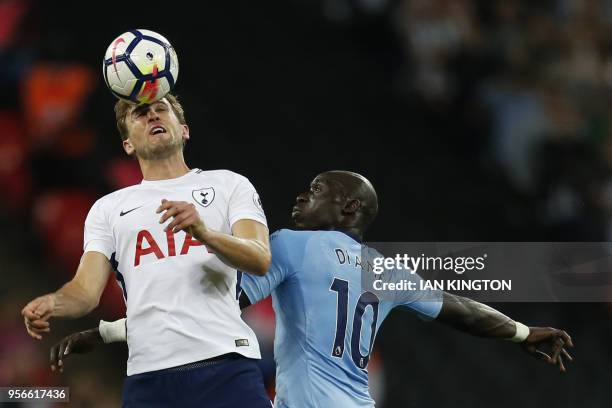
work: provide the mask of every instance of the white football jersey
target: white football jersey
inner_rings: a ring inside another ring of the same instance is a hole
[[[155,213],[162,200],[193,202],[207,228],[229,234],[234,223],[242,219],[251,219],[266,225],[266,220],[258,194],[247,178],[227,170],[204,171],[195,169],[176,179],[153,181],[143,180],[141,184],[119,190],[103,197],[92,206],[85,223],[84,251],[98,251],[107,256],[115,270],[117,280],[123,290],[127,308],[127,336],[129,351],[127,375],[173,367],[233,352],[252,358],[260,358],[258,342],[253,332],[242,319],[237,298],[238,279],[237,270],[224,264],[202,244],[182,231],[175,234],[163,231],[173,218],[162,224],[158,223],[162,214]]]

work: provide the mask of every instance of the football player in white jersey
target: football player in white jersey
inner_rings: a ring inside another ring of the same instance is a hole
[[[109,277],[113,271],[122,288],[127,308],[127,329],[129,356],[123,394],[124,407],[186,406],[269,407],[260,372],[254,362],[260,355],[256,336],[242,319],[236,297],[237,269],[256,275],[265,275],[271,260],[266,219],[255,188],[245,177],[227,170],[207,171],[191,169],[184,163],[183,148],[190,135],[182,107],[175,97],[170,94],[155,103],[138,105],[119,100],[114,107],[125,152],[138,160],[143,176],[142,182],[102,197],[91,208],[85,224],[84,253],[74,278],[57,291],[34,299],[23,308],[22,313],[28,333],[37,340],[50,330],[50,318],[55,317],[78,318],[92,311],[97,305]]]

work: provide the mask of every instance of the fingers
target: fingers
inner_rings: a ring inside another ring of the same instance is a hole
[[[195,222],[187,220],[185,221],[173,228],[173,232],[175,233],[183,230],[187,233],[191,235],[192,235],[196,234],[188,230],[194,223]]]
[[[49,360],[52,372],[53,371],[55,371],[57,366],[58,366],[58,358],[59,344],[57,344],[50,348],[50,355]]]
[[[64,348],[63,356],[67,357],[70,353],[72,351],[73,343],[74,343],[72,338],[70,338],[66,345],[65,350]]]
[[[28,320],[35,320],[40,318],[40,315],[34,313],[34,310],[28,307],[29,305],[22,310],[22,316]]]
[[[565,344],[570,345],[568,346],[574,347],[572,340],[568,333],[562,330],[559,330],[559,334],[563,340]]]
[[[534,356],[545,362],[550,363],[552,362],[552,358],[547,354],[546,353],[539,350],[535,350],[533,354],[534,354]]]
[[[58,372],[63,372],[64,365],[64,360],[70,353],[72,349],[74,342],[74,335],[71,335],[58,343],[51,348],[50,355],[50,362],[52,371],[60,370]]]
[[[556,330],[556,338],[554,342],[553,349],[552,363],[558,365],[561,372],[565,372],[567,371],[563,361],[564,356],[569,361],[573,361],[573,359],[569,353],[565,349],[566,344],[573,347],[573,344],[571,338],[565,331],[561,330]]]
[[[26,323],[26,330],[29,335],[33,338],[37,340],[41,340],[42,338],[42,336],[38,334],[33,331],[28,327],[27,322]]]
[[[62,340],[61,342],[57,344],[51,349],[50,356],[51,370],[54,371],[58,370],[63,373],[63,359],[64,349],[66,345],[66,341]]]
[[[565,344],[565,343],[561,337],[557,337],[554,341],[552,348],[552,363],[556,363],[563,348]]]
[[[563,348],[562,351],[562,353],[564,356],[566,358],[571,362],[575,361],[574,360],[572,356]]]
[[[566,361],[573,361],[572,357],[566,350],[567,346],[573,347],[573,343],[571,337],[564,331],[549,327],[545,328],[532,328],[532,332],[522,346],[524,350],[541,360],[547,363],[557,366],[561,372],[566,372]],[[548,354],[538,349],[541,346],[546,348],[550,347],[550,353]]]
[[[29,320],[35,320],[41,318],[45,311],[46,311],[44,307],[40,307],[44,300],[41,298],[37,298],[32,301],[25,306],[22,310],[22,315]]]
[[[57,350],[57,367],[60,373],[63,372],[64,367],[64,363],[63,360],[65,356],[65,350],[67,343],[64,339],[60,344]]]
[[[558,357],[558,361],[560,370],[561,372],[565,372],[567,371],[565,366],[563,360],[564,357],[568,359],[568,361],[573,362],[573,359],[571,355],[563,348],[561,348],[561,351]]]
[[[27,331],[30,336],[38,340],[42,339],[41,333],[51,332],[50,331],[49,323],[45,321],[39,320],[31,321],[24,319],[25,326]]]
[[[163,199],[161,205],[157,208],[156,213],[160,213],[164,212],[161,217],[159,223],[163,223],[169,218],[174,216],[184,210],[184,208],[189,204],[185,202],[170,201]]]
[[[53,295],[45,295],[35,299],[30,302],[22,309],[21,313],[24,319],[24,323],[28,334],[35,339],[39,340],[43,339],[41,333],[50,332],[50,325],[47,321],[51,316],[55,306],[55,299]]]
[[[37,319],[39,320],[29,321],[27,323],[29,327],[38,330],[42,330],[47,329],[50,327],[50,323],[48,321]]]
[[[562,372],[566,372],[567,371],[565,366],[563,362],[563,359],[564,357],[568,359],[568,361],[573,362],[573,359],[571,355],[563,348],[561,349],[561,353],[558,357],[558,360],[560,369]]]
[[[176,215],[175,215],[173,219],[165,228],[166,231],[171,230],[175,231],[174,230],[175,226],[184,221],[189,215],[190,214],[184,214],[186,213],[182,212]]]
[[[52,307],[50,306],[49,302],[43,301],[41,301],[37,306],[33,313],[34,314],[38,316],[42,319],[47,319],[49,318],[52,311]]]
[[[197,211],[194,205],[186,202],[170,201],[164,199],[155,213],[163,213],[159,221],[160,225],[172,218],[172,221],[163,229],[166,231],[172,231],[175,233],[190,227],[194,225],[199,219]]]
[[[180,207],[176,206],[168,209],[163,213],[161,219],[160,217],[159,223],[162,224],[167,221],[170,217],[174,217],[182,211]]]
[[[42,321],[46,321],[50,318],[53,311],[54,305],[53,299],[50,295],[47,295],[37,298],[30,302],[22,309],[21,313],[24,318],[26,322]],[[36,325],[33,325],[37,328],[41,328]]]
[[[29,330],[37,334],[46,333],[50,332],[50,328],[49,327],[45,328],[35,328],[30,325],[28,325]]]
[[[162,199],[161,204],[158,208],[157,207],[156,213],[161,213],[161,212],[170,208],[174,202],[166,200],[167,199]]]
[[[566,369],[563,363],[563,360],[561,356],[559,356],[557,360],[559,365],[559,368],[561,372],[566,372]]]
[[[166,231],[171,229],[174,233],[183,230],[195,224],[197,220],[193,214],[187,214],[183,213],[183,214],[176,216],[172,222],[166,227]]]
[[[72,337],[71,337],[67,339],[69,340],[65,340],[61,342],[58,353],[58,365],[60,372],[63,372],[64,364],[64,359],[69,353],[69,348],[71,345],[72,341]]]

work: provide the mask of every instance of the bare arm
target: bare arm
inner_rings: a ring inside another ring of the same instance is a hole
[[[85,253],[77,270],[75,277],[52,295],[55,297],[55,305],[51,315],[53,317],[60,317],[77,318],[87,314],[97,307],[102,294],[112,270],[111,264],[104,254],[93,251]]]
[[[78,318],[88,313],[98,305],[100,297],[105,287],[112,268],[109,261],[103,253],[91,251],[84,253],[74,278],[57,291],[37,298],[28,303],[22,310],[27,331],[33,338],[42,339],[41,333],[50,331],[50,325],[48,320],[52,317],[59,317]]]
[[[267,272],[271,261],[271,255],[269,241],[269,232],[266,226],[254,220],[245,219],[237,221],[232,227],[232,235],[223,233],[209,229],[202,220],[193,204],[185,202],[162,200],[162,204],[158,207],[157,213],[163,213],[159,223],[164,223],[172,216],[172,222],[165,228],[175,231],[183,230],[212,250],[215,254],[234,267],[242,271],[261,276]]]
[[[244,219],[238,221],[233,225],[232,230],[233,235],[224,234],[216,231],[209,230],[201,236],[202,242],[206,244],[213,252],[237,269],[255,274],[259,276],[264,276],[270,266],[271,258],[269,239],[269,232],[266,226],[256,221]]]
[[[437,321],[447,324],[458,330],[480,337],[486,337],[508,339],[514,336],[516,329],[514,321],[500,312],[486,305],[467,298],[453,295],[449,293],[444,293],[442,309],[437,317]]]
[[[491,307],[467,298],[444,293],[442,308],[437,318],[438,321],[470,334],[477,336],[491,338],[512,339],[520,343],[524,351],[537,358],[554,365],[558,365],[561,371],[566,371],[563,361],[564,358],[570,361],[574,360],[564,347],[574,347],[571,338],[565,331],[549,327],[529,327],[526,331],[523,338],[515,339],[519,326],[526,327]],[[548,348],[548,353],[542,350],[541,346]]]

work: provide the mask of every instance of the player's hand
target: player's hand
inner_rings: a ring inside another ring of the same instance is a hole
[[[534,327],[530,327],[530,335],[520,344],[526,352],[543,361],[550,364],[558,365],[560,371],[565,372],[566,370],[563,360],[573,361],[573,359],[566,349],[567,346],[574,347],[571,338],[565,331],[553,328]],[[543,346],[546,351],[542,350]]]
[[[207,229],[198,212],[194,204],[182,201],[170,201],[163,199],[156,212],[157,213],[163,213],[159,222],[162,224],[172,217],[174,219],[166,226],[165,231],[171,230],[175,233],[182,230],[199,240],[202,240],[202,238],[207,231]]]
[[[56,302],[54,294],[49,294],[37,298],[28,303],[22,310],[21,313],[24,318],[25,327],[30,336],[38,340],[42,340],[42,333],[49,332],[50,330],[50,324],[48,321],[54,310]]]
[[[65,365],[63,360],[72,353],[87,353],[93,350],[98,344],[103,344],[103,340],[99,333],[98,328],[92,329],[80,332],[74,333],[65,337],[50,349],[50,360],[51,370],[54,371],[57,369],[62,373]]]

